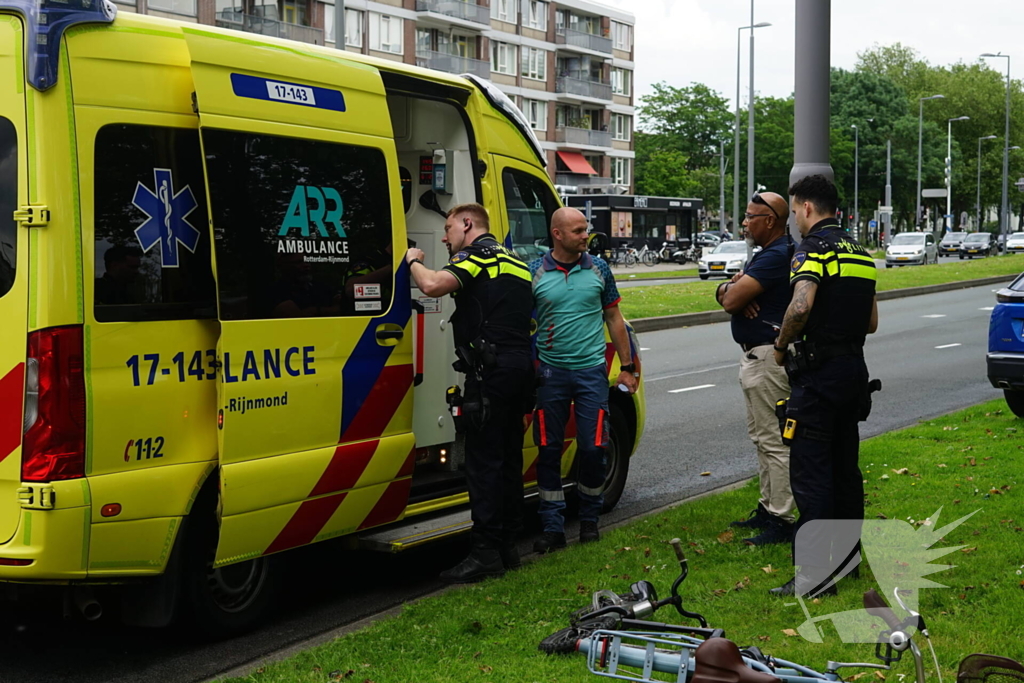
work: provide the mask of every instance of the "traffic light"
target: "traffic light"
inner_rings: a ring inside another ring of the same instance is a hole
[[[945,183],[948,188],[951,183],[951,158],[946,156],[945,161],[944,173]]]

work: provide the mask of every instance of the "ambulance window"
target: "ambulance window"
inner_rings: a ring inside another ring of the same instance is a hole
[[[543,254],[550,245],[548,229],[552,213],[558,208],[558,204],[548,184],[542,179],[534,175],[514,169],[505,169],[502,175],[505,200],[508,216],[509,231],[514,249],[523,259],[528,261]]]
[[[4,296],[13,286],[16,262],[17,228],[13,215],[17,207],[18,178],[17,173],[17,136],[13,125],[8,119],[0,117],[0,297]]]
[[[97,134],[95,150],[95,201],[94,312],[97,322],[176,320],[216,317],[202,159],[198,130],[122,124],[105,125]]]
[[[221,130],[204,129],[203,137],[214,224],[221,320],[380,315],[389,309],[393,290],[392,224],[390,191],[385,154],[377,148]]]

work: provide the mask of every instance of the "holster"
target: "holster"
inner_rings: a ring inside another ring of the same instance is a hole
[[[821,364],[814,342],[804,340],[800,340],[793,343],[791,348],[786,357],[786,368],[787,374],[791,377],[803,372],[813,371],[819,368]]]
[[[872,403],[871,394],[882,389],[881,380],[875,379],[870,381],[866,384],[862,394],[859,409],[858,421],[865,421],[870,415],[872,408]]]
[[[789,399],[781,399],[776,402],[775,411],[779,424],[779,428],[782,439],[784,445],[789,446],[795,433],[796,421],[787,417],[787,410]]]

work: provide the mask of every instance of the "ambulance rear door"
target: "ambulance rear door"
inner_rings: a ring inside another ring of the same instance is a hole
[[[21,485],[21,453],[27,338],[29,228],[15,220],[14,213],[29,204],[28,166],[28,147],[26,135],[24,64],[23,47],[25,43],[23,24],[19,17],[0,13],[0,545],[15,536],[21,516],[17,490]]]
[[[187,28],[207,179],[222,332],[218,350],[222,524],[216,564],[223,565],[341,535],[398,519],[406,507],[412,472],[412,332],[404,219],[398,167],[384,88],[378,70],[319,52],[304,53],[288,42],[261,45],[205,30]]]

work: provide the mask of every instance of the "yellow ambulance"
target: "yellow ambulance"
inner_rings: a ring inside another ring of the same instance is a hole
[[[275,554],[329,538],[394,552],[470,529],[461,450],[443,395],[458,381],[448,322],[454,301],[423,297],[412,285],[402,256],[412,242],[426,251],[430,267],[443,266],[443,213],[458,202],[478,201],[489,209],[494,233],[514,248],[535,248],[558,201],[544,168],[543,153],[518,108],[491,84],[314,46],[117,12],[106,0],[0,0],[0,600],[33,600],[41,590],[61,590],[91,620],[116,599],[127,622],[151,627],[190,617],[211,635],[228,635],[254,624],[272,604]],[[643,428],[644,397],[610,390],[613,434],[606,494],[609,507],[617,502]],[[524,432],[525,480],[532,494],[537,448]],[[565,486],[572,487],[571,457],[565,457]]]

